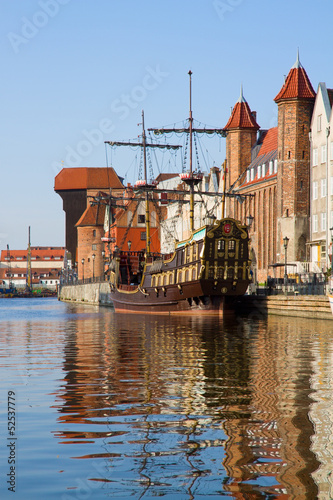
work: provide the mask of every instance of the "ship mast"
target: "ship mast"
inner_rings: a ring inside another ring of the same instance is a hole
[[[202,179],[203,175],[199,172],[193,172],[193,132],[209,134],[217,134],[222,137],[226,137],[226,132],[221,128],[194,128],[193,125],[192,102],[192,73],[191,69],[188,73],[189,77],[189,110],[188,127],[167,129],[168,128],[152,129],[148,129],[149,131],[153,131],[155,135],[166,133],[185,133],[189,134],[189,142],[190,164],[189,172],[180,174],[180,178],[189,186],[190,194],[190,229],[192,233],[194,229],[194,186],[198,184]]]
[[[142,142],[134,142],[130,141],[126,142],[112,141],[104,141],[111,146],[132,146],[136,147],[138,146],[143,148],[144,177],[144,180],[140,180],[136,182],[135,186],[145,191],[145,213],[146,235],[146,257],[150,254],[151,249],[150,232],[150,223],[149,200],[149,193],[156,187],[152,184],[149,184],[147,176],[147,157],[146,152],[148,148],[172,149],[175,150],[180,148],[183,146],[177,145],[163,144],[159,144],[147,143],[144,121],[144,112],[142,109]]]

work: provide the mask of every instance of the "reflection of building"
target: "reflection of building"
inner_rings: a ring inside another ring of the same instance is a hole
[[[98,456],[98,440],[103,448],[100,453],[106,463],[105,469],[110,477],[126,461],[134,481],[149,481],[151,492],[158,493],[158,484],[170,468],[173,484],[187,476],[189,485],[198,481],[202,490],[212,479],[214,466],[222,482],[217,487],[235,498],[318,499],[318,491],[327,491],[329,481],[324,482],[330,466],[330,437],[325,435],[331,428],[329,401],[325,401],[329,389],[321,383],[329,378],[329,354],[323,370],[319,367],[323,354],[313,343],[314,326],[301,319],[291,323],[289,319],[270,317],[266,320],[226,324],[209,318],[165,319],[143,316],[134,321],[126,315],[112,315],[108,312],[96,318],[90,315],[84,319],[79,313],[68,329],[64,351],[64,380],[56,396],[59,419],[65,426],[56,435],[63,442],[80,443],[84,440],[95,442],[86,458]],[[171,462],[178,465],[172,470]]]

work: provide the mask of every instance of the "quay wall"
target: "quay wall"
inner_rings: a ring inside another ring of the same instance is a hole
[[[58,299],[65,302],[72,302],[88,304],[93,305],[98,305],[114,307],[110,298],[110,288],[108,282],[101,282],[99,283],[90,283],[75,285],[64,285],[59,288],[58,293]]]
[[[324,319],[333,320],[333,315],[330,306],[328,297],[323,295],[304,295],[292,296],[278,295],[264,296],[248,295],[240,298],[239,305],[239,312],[247,314],[253,312],[259,314],[271,314],[287,316],[311,318],[316,319]]]

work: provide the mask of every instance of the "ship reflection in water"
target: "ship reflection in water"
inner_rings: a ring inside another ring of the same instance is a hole
[[[53,438],[47,452],[52,456],[52,446],[59,458],[57,475],[48,477],[48,485],[57,484],[57,498],[152,498],[156,497],[190,499],[225,497],[239,499],[333,499],[333,480],[332,429],[333,341],[330,322],[277,317],[246,319],[228,322],[215,318],[176,318],[114,314],[111,310],[69,305],[57,303],[57,307],[63,309],[61,327],[54,322],[44,323],[48,330],[45,340],[58,345],[63,341],[61,352],[55,360],[51,349],[48,364],[44,353],[44,366],[57,364],[51,389],[44,393],[53,416],[48,419],[49,433]],[[21,321],[21,328],[26,327],[25,342],[29,343],[29,353],[35,351],[42,322],[39,317],[37,329]],[[40,464],[46,457],[41,453]],[[33,498],[46,498],[42,494]],[[34,369],[30,358],[30,370]]]

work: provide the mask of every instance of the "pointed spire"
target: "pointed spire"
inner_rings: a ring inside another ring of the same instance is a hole
[[[292,68],[293,69],[303,68],[303,67],[300,62],[299,53],[299,47],[297,50],[297,58],[295,63]]]
[[[243,85],[241,85],[240,94],[239,98],[231,112],[231,115],[224,129],[225,130],[233,129],[238,128],[253,129],[257,130],[260,128],[256,121],[255,114],[251,110],[243,94]]]
[[[243,94],[243,84],[241,84],[240,92],[240,96],[237,102],[242,103],[242,102],[246,102],[246,101]]]
[[[278,102],[284,99],[314,99],[316,94],[312,86],[307,74],[305,70],[301,64],[299,58],[299,51],[298,49],[296,62],[290,70],[286,79],[281,89],[273,101]]]

